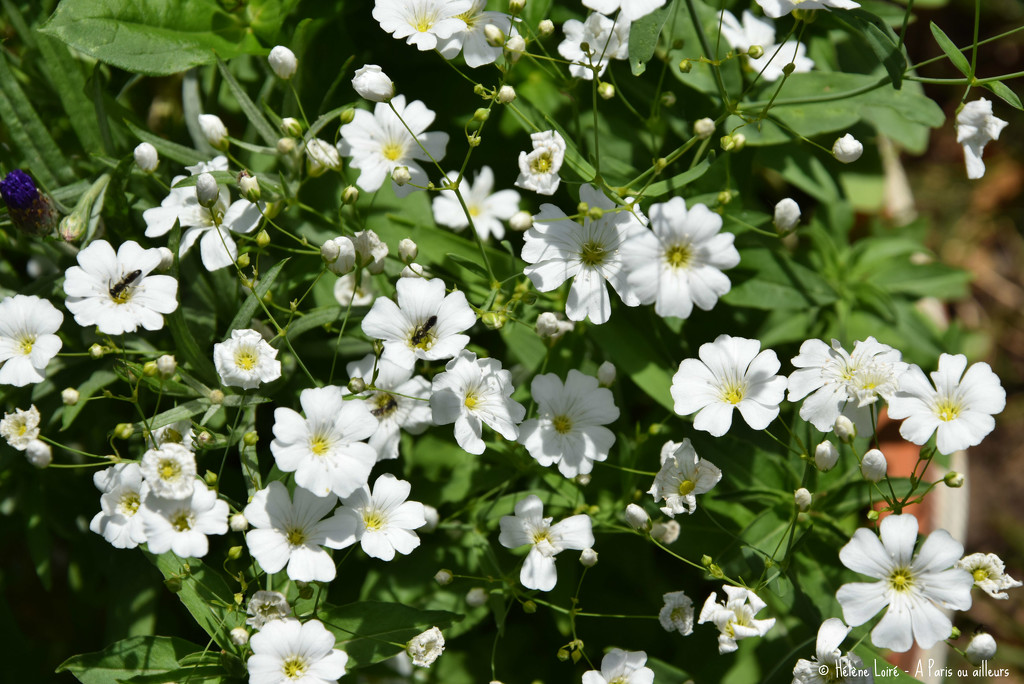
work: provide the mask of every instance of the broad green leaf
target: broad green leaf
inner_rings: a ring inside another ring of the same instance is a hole
[[[972,76],[971,71],[970,64],[966,57],[956,46],[940,27],[933,22],[930,22],[930,29],[937,43],[953,64],[959,71],[969,78]]]
[[[890,293],[907,294],[922,297],[927,296],[954,299],[966,296],[966,286],[973,276],[969,273],[944,264],[936,263],[915,265],[907,262],[900,268],[889,268],[880,270],[867,280]]]
[[[218,665],[198,665],[178,668],[159,673],[137,675],[127,679],[117,680],[124,684],[166,684],[170,682],[186,682],[190,684],[219,684],[226,681],[226,674],[223,668]]]
[[[614,359],[620,371],[625,373],[649,396],[667,409],[672,410],[674,403],[670,395],[670,389],[677,359],[668,358],[654,347],[650,335],[637,333],[650,327],[651,323],[642,320],[642,316],[654,317],[653,312],[639,312],[621,306],[613,314],[611,324],[592,326],[588,329],[588,335],[596,341],[609,358]],[[631,319],[628,324],[625,319]]]
[[[631,24],[630,28],[628,45],[629,61],[633,76],[640,76],[646,69],[646,64],[654,55],[662,29],[672,9],[671,4],[650,13]]]
[[[198,65],[213,63],[217,57],[228,59],[240,54],[259,54],[265,51],[255,37],[238,19],[245,13],[226,13],[216,0],[148,0],[143,3],[132,0],[64,0],[40,30],[57,38],[74,48],[101,61],[132,72],[150,75],[172,75]]]
[[[836,15],[838,20],[851,26],[856,30],[860,32],[888,73],[894,88],[898,90],[902,87],[903,74],[907,68],[907,62],[901,49],[898,37],[889,25],[878,17],[861,9],[854,9]]]
[[[175,637],[151,636],[138,636],[119,641],[100,651],[78,655],[68,659],[57,668],[56,672],[70,671],[82,684],[114,684],[134,676],[163,673],[180,668],[179,660],[188,654],[201,649],[197,645]]]
[[[255,291],[250,293],[229,325],[225,335],[229,335],[233,330],[248,327],[250,322],[259,306],[259,302],[270,289],[289,259],[285,258],[276,264],[260,276],[256,284]]]
[[[319,619],[337,637],[338,647],[344,649],[349,657],[349,668],[363,667],[389,658],[404,650],[404,644],[419,633],[435,626],[443,630],[453,622],[462,619],[460,615],[446,611],[421,610],[400,604],[371,601],[363,601],[340,606],[328,606],[318,612]],[[394,642],[403,646],[397,646],[389,642]]]

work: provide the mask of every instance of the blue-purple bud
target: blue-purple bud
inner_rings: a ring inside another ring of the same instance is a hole
[[[55,226],[58,218],[56,209],[50,198],[39,191],[31,177],[20,169],[15,169],[7,174],[0,182],[0,194],[7,206],[10,217],[16,228],[31,235],[45,235],[51,232]]]

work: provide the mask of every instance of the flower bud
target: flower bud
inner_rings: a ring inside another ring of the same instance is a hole
[[[836,420],[833,428],[836,435],[843,443],[850,443],[857,435],[856,425],[845,415],[840,415]]]
[[[218,116],[211,114],[201,114],[198,118],[198,122],[203,135],[211,146],[218,150],[223,151],[229,147],[228,132],[223,122]]]
[[[525,7],[526,0],[509,0],[509,14],[518,14],[522,12]]]
[[[474,587],[467,592],[466,599],[467,604],[471,607],[479,607],[486,604],[488,596],[486,591],[480,587]]]
[[[505,42],[505,35],[503,31],[494,24],[489,23],[484,26],[484,36],[488,44],[492,47],[501,47]]]
[[[115,426],[114,432],[115,438],[127,440],[134,434],[134,426],[130,423],[120,423]]]
[[[291,137],[281,137],[276,144],[276,149],[279,154],[283,156],[289,156],[296,150],[296,140]]]
[[[258,247],[262,249],[267,247],[271,243],[271,239],[269,235],[265,229],[261,229],[256,236],[256,242]]]
[[[758,59],[764,55],[764,48],[760,45],[753,45],[748,48],[747,53],[750,58],[754,59]]]
[[[533,226],[533,218],[529,211],[520,210],[509,219],[509,226],[513,231],[524,232]]]
[[[861,156],[863,152],[863,145],[850,134],[847,134],[836,140],[832,149],[832,153],[836,159],[842,163],[851,163],[857,161]]]
[[[503,311],[487,311],[481,317],[481,321],[489,330],[499,330],[507,323],[508,317]]]
[[[399,254],[400,258],[404,263],[408,263],[416,259],[418,252],[418,245],[412,240],[404,237],[399,244]]]
[[[240,193],[246,199],[255,204],[261,199],[261,192],[257,177],[251,175],[243,169],[240,173],[237,180]]]
[[[299,120],[293,117],[286,117],[281,120],[280,128],[283,134],[289,138],[301,138],[303,134],[303,125]]]
[[[713,120],[707,117],[704,117],[694,122],[693,129],[695,135],[702,140],[710,137],[714,134],[715,128],[715,124]]]
[[[626,521],[634,530],[641,531],[646,531],[650,529],[651,525],[650,517],[644,509],[636,504],[631,503],[626,507],[625,512]]]
[[[984,661],[990,660],[995,655],[997,648],[996,642],[992,636],[984,632],[978,632],[972,638],[965,650],[965,655],[970,663],[974,665],[979,665]]]
[[[354,186],[350,185],[345,187],[341,194],[341,200],[343,204],[348,205],[355,204],[359,198],[359,190]]]
[[[217,202],[220,196],[219,189],[216,179],[209,173],[204,172],[199,175],[196,180],[196,193],[200,205],[207,208],[212,208]]]
[[[554,313],[548,312],[544,312],[539,315],[536,322],[535,330],[540,337],[545,340],[555,341],[568,332],[573,330],[574,326],[573,322],[560,320]]]
[[[358,259],[358,264],[366,268],[372,274],[378,274],[383,271],[385,260],[389,252],[388,246],[380,240],[379,236],[372,230],[357,231],[352,240]]]
[[[62,403],[67,406],[76,405],[80,398],[78,390],[72,387],[68,387],[63,390],[61,394]]]
[[[528,601],[523,602],[522,607],[524,613],[529,614],[534,614],[537,610],[537,603],[531,600],[526,600]]]
[[[681,529],[680,524],[675,520],[670,520],[654,523],[651,532],[651,536],[663,544],[668,545],[673,543],[679,538]]]
[[[616,368],[610,361],[605,361],[599,366],[597,374],[599,384],[605,387],[609,387],[615,382],[616,376]]]
[[[579,560],[582,565],[587,568],[595,566],[598,561],[598,553],[592,548],[586,548],[581,553]]]
[[[288,80],[293,77],[297,69],[297,59],[293,51],[286,47],[281,45],[276,45],[270,52],[268,56],[268,62],[275,75],[284,80]]]
[[[241,556],[245,547],[238,545],[229,548],[227,554],[228,559],[232,560],[236,560],[241,557]]]
[[[403,186],[411,181],[411,175],[407,166],[398,166],[393,171],[391,175],[392,181],[399,186]]]
[[[252,447],[256,445],[259,440],[259,434],[255,431],[247,431],[243,436],[243,442],[245,446]]]
[[[677,101],[677,97],[673,91],[664,91],[661,95],[660,99],[662,106],[667,107],[671,107],[675,105]]]
[[[0,182],[0,193],[7,207],[9,217],[16,228],[29,235],[48,235],[58,223],[58,215],[56,207],[51,199],[37,188],[31,176],[19,169],[13,169]]]
[[[348,274],[354,269],[356,262],[356,249],[351,239],[345,235],[330,240],[321,247],[321,255],[329,270],[339,276]]]
[[[350,107],[344,110],[343,110],[339,117],[340,123],[344,125],[350,123],[354,120],[355,111],[355,107]]]
[[[247,518],[243,513],[239,512],[230,516],[229,521],[229,528],[235,532],[242,532],[248,529],[249,525]]]
[[[394,85],[390,78],[383,72],[380,66],[373,64],[367,64],[356,71],[351,84],[359,96],[370,101],[381,103],[388,102],[394,97],[395,91]]]
[[[440,569],[434,576],[434,580],[441,586],[445,586],[449,584],[453,581],[453,575],[451,571],[446,569]]]
[[[242,646],[249,642],[249,632],[243,627],[235,627],[229,631],[229,637],[232,643],[237,646]]]
[[[156,248],[158,250],[160,257],[160,261],[157,266],[157,270],[164,271],[168,270],[173,265],[174,253],[169,248],[161,246]]]
[[[746,138],[742,133],[731,134],[721,137],[721,146],[724,151],[729,152],[738,152],[745,146]]]
[[[215,487],[218,481],[218,476],[216,472],[207,469],[203,477],[204,482],[211,487]],[[211,432],[202,431],[197,439],[198,442],[204,445],[208,444],[213,440]]]
[[[431,505],[423,505],[425,524],[417,530],[426,533],[432,532],[437,529],[440,519],[438,510]]]
[[[836,446],[832,442],[825,440],[815,447],[814,460],[817,467],[821,472],[826,472],[832,469],[837,463],[839,456],[839,452]]]
[[[32,439],[25,449],[25,455],[28,462],[33,466],[40,469],[48,467],[52,462],[52,450],[49,444],[39,439]]]
[[[496,100],[501,104],[508,104],[514,101],[517,96],[516,92],[512,86],[504,85],[498,91]]]
[[[365,391],[367,386],[363,378],[357,376],[351,378],[347,385],[348,390],[353,394],[359,394]]]
[[[158,369],[155,361],[149,361],[143,364],[143,375],[147,377],[155,377],[158,373]]]
[[[798,225],[801,215],[801,211],[799,206],[796,201],[790,198],[785,198],[776,204],[774,211],[773,222],[777,232],[781,235],[791,232]]]
[[[965,481],[964,475],[961,472],[951,471],[945,474],[943,480],[946,485],[951,488],[959,488],[963,486]]]
[[[510,61],[515,62],[521,57],[526,48],[526,43],[522,36],[514,35],[508,41],[505,46],[506,48],[506,54]]]
[[[151,143],[143,142],[136,146],[133,153],[135,162],[139,169],[146,173],[151,173],[156,170],[159,162],[159,157],[156,149]]]
[[[307,170],[310,176],[316,177],[324,174],[329,170],[340,171],[342,164],[337,148],[326,141],[319,138],[314,138],[306,143]]]
[[[812,496],[808,489],[804,488],[800,488],[794,491],[794,502],[799,511],[806,511],[810,506],[812,502]]]
[[[887,468],[887,462],[883,453],[877,449],[872,449],[865,453],[861,463],[861,472],[865,479],[876,483],[882,480],[886,476]]]
[[[545,19],[540,21],[538,25],[538,34],[542,37],[546,37],[552,34],[555,28],[553,22],[549,19]]]
[[[598,93],[601,98],[605,100],[611,100],[615,95],[615,90],[614,86],[610,83],[606,82],[602,82],[598,87]]]
[[[106,354],[106,350],[101,344],[95,343],[89,347],[89,353],[92,358],[97,359],[101,358]]]
[[[692,64],[691,60],[687,59],[682,59],[679,64],[678,67],[681,73],[689,73],[692,69]]]
[[[209,400],[212,404],[217,405],[222,404],[225,398],[224,392],[218,389],[215,389],[210,392],[209,396]],[[208,435],[209,433],[201,433],[200,438],[204,434]]]

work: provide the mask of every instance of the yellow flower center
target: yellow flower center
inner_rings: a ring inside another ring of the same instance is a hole
[[[602,244],[594,241],[588,241],[582,245],[580,253],[580,259],[583,264],[591,267],[599,265],[604,262],[607,251]]]
[[[318,456],[322,456],[327,453],[330,447],[330,442],[325,436],[318,434],[311,439],[310,446],[312,452]]]
[[[28,426],[26,422],[22,421],[17,426],[16,430],[19,437],[25,435],[28,430]]]
[[[367,530],[376,531],[383,529],[386,521],[383,515],[377,510],[363,511],[363,521]]]
[[[895,590],[901,592],[905,592],[910,590],[914,583],[913,578],[908,568],[897,568],[890,574],[889,579],[890,586]]]
[[[32,351],[36,339],[36,335],[24,335],[18,342],[18,348],[22,355],[29,355]]]
[[[476,393],[472,392],[468,392],[465,398],[464,403],[467,409],[473,410],[480,402],[479,398]]]
[[[282,662],[282,673],[289,679],[297,679],[303,677],[307,668],[307,664],[305,660],[298,656],[293,656],[286,659]]]
[[[744,399],[744,387],[731,384],[725,388],[722,393],[722,399],[727,402],[735,405]]]
[[[128,517],[135,515],[140,505],[140,499],[137,493],[133,492],[129,492],[122,495],[118,505],[118,512]]]
[[[237,367],[246,371],[250,371],[254,369],[256,365],[256,356],[251,349],[242,349],[236,352],[234,360]]]
[[[550,173],[552,167],[551,154],[546,152],[539,155],[530,162],[530,169],[535,174],[545,174]]]
[[[689,479],[680,481],[678,488],[679,495],[685,496],[691,493],[695,488],[695,483]]]
[[[986,570],[982,568],[978,568],[973,571],[972,575],[976,583],[988,579],[989,574]]]
[[[179,510],[171,519],[171,523],[174,530],[179,532],[183,532],[191,529],[193,522],[191,512],[188,510]]]
[[[289,544],[294,547],[300,546],[306,543],[307,539],[307,536],[303,530],[299,528],[292,528],[287,530],[286,534],[286,538]]]
[[[935,408],[935,412],[939,419],[945,422],[951,421],[957,418],[961,410],[961,406],[949,399],[944,399],[937,404]]]
[[[180,465],[175,459],[164,459],[159,462],[158,469],[159,477],[163,480],[171,480],[177,478],[181,470]]]
[[[404,153],[404,145],[392,141],[385,144],[382,149],[382,153],[385,158],[391,161],[395,161],[403,157]]]
[[[565,415],[558,415],[551,421],[556,432],[560,434],[568,434],[572,429],[573,424],[571,419]]]
[[[675,269],[685,268],[689,266],[693,256],[693,253],[689,245],[683,244],[675,244],[665,251],[665,259],[669,266]]]
[[[468,207],[470,215],[474,217],[479,216],[481,212],[480,208],[476,205],[469,205]]]
[[[538,544],[542,542],[546,541],[550,543],[550,536],[548,530],[542,530],[532,533],[532,541],[534,545]]]

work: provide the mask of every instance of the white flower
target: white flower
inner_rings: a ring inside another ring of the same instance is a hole
[[[801,215],[801,211],[797,202],[791,198],[787,197],[777,203],[774,208],[773,223],[780,235],[791,231],[798,225]]]
[[[900,389],[889,401],[888,416],[894,419],[906,419],[900,427],[900,434],[909,441],[921,445],[925,444],[933,433],[937,433],[936,446],[941,453],[948,454],[979,444],[995,427],[993,415],[1001,412],[1005,406],[1005,393],[998,378],[987,363],[979,362],[967,369],[967,358],[963,355],[941,354],[937,371],[931,373],[933,387],[919,367],[913,364],[900,381]]]
[[[995,655],[997,648],[997,644],[994,638],[990,634],[983,632],[979,632],[973,635],[971,640],[965,650],[965,655],[969,662],[975,665],[979,665],[984,661],[990,660]]]
[[[806,56],[806,45],[790,39],[780,47],[775,41],[776,33],[772,22],[759,19],[748,10],[743,10],[742,23],[729,11],[720,12],[721,28],[721,35],[732,48],[745,53],[752,46],[760,46],[763,50],[762,57],[748,57],[751,68],[769,82],[773,82],[783,76],[783,68],[791,62],[794,66],[793,71],[797,73],[810,71],[815,63]]]
[[[223,150],[229,145],[228,132],[223,122],[218,116],[211,114],[199,114],[198,121],[201,130],[208,143],[216,149]]]
[[[659,620],[663,629],[669,632],[676,631],[683,636],[691,634],[693,630],[694,611],[692,600],[682,591],[664,593],[663,598],[664,604],[659,613]]]
[[[865,453],[861,463],[861,470],[862,474],[866,480],[876,483],[885,478],[887,471],[887,461],[883,453],[877,449],[871,449]]]
[[[361,360],[347,364],[347,372],[351,378],[360,377],[369,383],[372,378],[376,389],[360,396],[370,413],[378,422],[377,428],[367,443],[376,450],[378,460],[398,458],[401,428],[412,434],[419,434],[432,424],[431,411],[428,401],[431,391],[431,383],[421,376],[413,376],[413,368],[395,364],[383,358],[378,361],[372,352]],[[348,394],[347,388],[343,393]]]
[[[923,650],[950,636],[953,625],[943,610],[967,610],[972,604],[970,590],[974,580],[968,571],[953,566],[963,554],[963,547],[944,530],[937,530],[927,537],[915,556],[914,549],[918,531],[918,520],[912,515],[888,515],[880,524],[881,539],[868,529],[858,529],[851,540],[840,551],[840,561],[849,568],[879,581],[850,583],[842,585],[836,595],[848,625],[857,626],[865,623],[888,605],[888,610],[871,632],[872,644],[898,652],[906,652],[915,640]]]
[[[309,582],[316,581],[330,582],[337,575],[334,561],[322,547],[341,548],[330,541],[344,535],[344,528],[338,517],[325,518],[334,508],[337,499],[332,495],[318,497],[302,487],[295,487],[293,498],[289,496],[287,488],[279,481],[273,481],[264,489],[257,492],[244,510],[244,515],[253,528],[246,535],[246,543],[251,554],[268,574],[274,574],[287,567],[287,576],[292,580]]]
[[[851,630],[839,618],[829,618],[823,622],[817,634],[815,659],[809,661],[805,659],[798,660],[793,671],[793,684],[870,684],[874,681],[871,670],[865,668],[861,658],[850,651],[843,657],[839,646]]]
[[[354,307],[367,306],[373,303],[376,297],[369,278],[363,277],[359,287],[355,286],[357,276],[353,272],[337,279],[333,288],[333,293],[336,301],[342,306],[347,308],[350,304]]]
[[[631,23],[652,12],[665,4],[665,0],[583,0],[583,5],[604,15],[609,15],[617,9],[621,9],[620,15]]]
[[[406,264],[415,260],[418,255],[418,246],[415,241],[409,238],[403,238],[399,243],[399,257],[402,262]]]
[[[293,51],[286,47],[281,45],[276,45],[270,52],[268,56],[268,62],[271,68],[278,77],[284,80],[292,79],[297,69],[297,59]]]
[[[249,642],[252,652],[246,663],[250,684],[334,684],[344,675],[348,657],[344,651],[335,648],[336,638],[320,621],[312,619],[302,623],[292,617],[269,622],[257,633],[252,636]]]
[[[991,102],[984,97],[964,105],[956,118],[957,142],[963,145],[968,179],[978,179],[984,176],[985,168],[982,156],[985,145],[992,140],[997,140],[1002,131],[1009,123],[994,116]]]
[[[415,190],[415,186],[427,186],[428,175],[415,160],[429,160],[440,161],[444,156],[449,136],[443,132],[425,132],[435,119],[435,113],[418,100],[407,104],[404,95],[397,95],[388,103],[376,103],[373,114],[364,110],[355,110],[353,121],[341,127],[341,139],[338,144],[342,155],[352,157],[351,166],[361,171],[356,185],[369,192],[377,191],[398,167],[406,166],[411,176],[411,184],[401,186],[391,183],[396,195],[403,197]]]
[[[598,189],[586,184],[580,189],[580,197],[590,208],[605,211],[600,218],[585,217],[582,225],[568,218],[566,214],[552,204],[542,204],[540,213],[534,217],[534,225],[525,235],[522,257],[529,265],[523,270],[538,290],[544,292],[553,290],[572,278],[572,283],[566,303],[566,315],[570,320],[580,321],[588,317],[594,324],[602,324],[610,318],[611,306],[605,282],[609,282],[625,303],[630,306],[639,305],[639,299],[628,284],[620,248],[625,243],[638,237],[644,230],[638,218],[630,211],[611,211],[615,206]]]
[[[384,268],[384,262],[389,252],[388,247],[373,230],[356,231],[351,239],[356,253],[357,263],[360,267],[365,267],[370,274],[380,274]]]
[[[450,60],[457,56],[461,49],[467,67],[474,68],[495,62],[501,55],[506,36],[515,36],[519,34],[512,25],[510,16],[504,13],[484,10],[487,0],[472,0],[472,6],[457,17],[466,23],[466,29],[453,34],[450,38],[440,41],[438,50],[446,59]],[[501,34],[501,41],[494,45],[487,39],[486,26],[494,26],[496,31]]]
[[[833,155],[840,163],[851,163],[857,161],[861,156],[863,152],[863,145],[849,133],[835,141],[832,150]]]
[[[500,361],[490,358],[478,359],[474,353],[464,350],[445,365],[445,371],[434,376],[430,404],[434,423],[438,425],[454,424],[456,442],[466,451],[473,454],[482,454],[486,448],[482,436],[482,425],[486,424],[508,440],[516,440],[519,433],[517,426],[525,416],[525,407],[510,398],[514,389],[511,382],[511,372],[502,369]]]
[[[585,514],[575,515],[551,525],[552,518],[543,518],[543,504],[539,497],[530,495],[516,503],[513,516],[503,516],[500,520],[499,542],[506,548],[515,548],[529,544],[530,549],[520,573],[521,584],[528,589],[550,591],[556,586],[557,578],[554,556],[565,549],[581,550],[594,547],[594,539],[591,519]]]
[[[152,489],[143,500],[141,511],[145,536],[151,553],[160,554],[170,551],[182,558],[196,557],[200,558],[208,552],[208,534],[222,535],[228,531],[228,502],[218,499],[216,492],[210,489],[199,479],[192,479],[193,491],[187,499],[168,499],[155,496]]]
[[[775,618],[759,619],[753,617],[767,605],[755,593],[745,588],[725,585],[723,589],[727,599],[722,603],[716,603],[717,593],[713,591],[703,606],[697,624],[713,622],[719,630],[718,647],[721,654],[737,651],[737,640],[764,635],[775,623]]]
[[[86,327],[94,325],[103,333],[113,335],[136,331],[140,325],[149,331],[161,329],[164,323],[163,314],[169,314],[177,308],[177,281],[172,277],[164,275],[149,275],[160,263],[160,252],[155,249],[144,249],[132,240],[121,244],[116,253],[106,240],[96,240],[77,254],[78,266],[69,267],[65,273],[66,306],[80,326]]]
[[[645,667],[647,656],[644,651],[625,651],[614,647],[603,657],[600,670],[591,670],[584,673],[582,679],[582,684],[652,684],[654,680],[654,672],[649,668]]]
[[[509,189],[491,193],[494,186],[494,176],[490,167],[484,166],[474,177],[473,183],[469,187],[459,186],[476,231],[482,240],[486,240],[491,235],[500,240],[504,237],[505,231],[503,221],[507,221],[519,211],[520,196],[518,192]],[[434,221],[460,232],[469,225],[469,221],[453,190],[442,190],[433,200],[432,205]],[[448,172],[449,187],[453,187],[458,177],[458,172]]]
[[[214,345],[214,362],[223,385],[240,387],[244,389],[255,389],[262,383],[272,382],[281,376],[281,362],[276,359],[278,350],[265,341],[258,331],[250,329],[237,329],[232,331],[231,339]]]
[[[412,368],[417,359],[436,360],[454,357],[469,343],[469,335],[459,334],[473,325],[477,318],[468,304],[464,292],[456,291],[446,295],[444,281],[437,279],[402,278],[396,283],[397,303],[386,297],[378,298],[362,321],[362,331],[371,338],[383,340],[384,351],[382,356],[402,367]]]
[[[435,49],[440,42],[466,29],[466,23],[459,15],[470,11],[472,4],[469,0],[376,0],[372,15],[380,24],[382,29],[391,34],[397,39],[405,38],[407,43],[415,46],[422,51]]]
[[[62,347],[62,341],[56,334],[63,321],[63,314],[48,301],[35,296],[17,295],[0,300],[0,384],[22,386],[43,381],[45,368]]]
[[[555,130],[550,130],[531,134],[533,148],[531,152],[521,151],[518,160],[520,173],[514,185],[545,195],[553,195],[560,184],[560,178],[558,174],[564,160],[566,144],[561,135]]]
[[[145,142],[141,142],[134,150],[133,154],[136,165],[145,173],[151,173],[156,170],[159,162],[159,157],[156,149],[151,143]]]
[[[370,472],[377,459],[375,449],[360,441],[370,437],[377,428],[377,421],[362,402],[344,401],[342,389],[336,386],[304,389],[300,394],[300,403],[306,417],[291,409],[283,407],[275,408],[273,432],[275,437],[271,444],[271,451],[280,470],[284,472],[295,472],[295,482],[319,497],[332,493],[342,497],[348,496],[368,482]]]
[[[734,244],[734,234],[721,232],[723,218],[702,204],[695,204],[688,211],[684,198],[676,197],[665,203],[652,205],[650,209],[650,223],[652,230],[639,232],[636,237],[623,243],[620,251],[629,286],[643,304],[655,303],[655,312],[662,317],[671,316],[686,318],[691,314],[694,303],[702,310],[712,310],[719,297],[730,291],[731,283],[721,270],[734,267],[741,261]]]
[[[352,80],[352,86],[360,97],[375,102],[388,102],[393,98],[395,93],[394,84],[388,76],[383,71],[379,65],[371,64],[366,64],[356,71]]]
[[[41,469],[48,467],[52,462],[52,449],[49,444],[39,439],[33,439],[28,444],[25,450],[26,460],[34,467]]]
[[[680,443],[666,441],[661,450],[661,467],[648,493],[654,497],[655,502],[664,500],[666,505],[661,508],[662,512],[671,517],[683,513],[692,514],[696,508],[696,495],[708,492],[721,480],[722,475],[721,470],[711,463],[698,457],[689,439],[685,439]]]
[[[756,0],[767,16],[774,19],[782,17],[794,9],[809,10],[826,9],[854,9],[860,7],[859,3],[851,0]]]
[[[562,320],[561,315],[550,312],[544,312],[538,315],[535,326],[536,333],[544,340],[552,342],[557,340],[567,333],[572,331],[575,326],[573,322]]]
[[[794,503],[799,511],[806,511],[810,506],[812,502],[812,494],[808,489],[801,487],[794,491]]]
[[[971,573],[975,585],[995,599],[1008,599],[1008,594],[1002,590],[1020,587],[1022,583],[1006,574],[1004,562],[995,554],[973,553],[956,562],[956,567],[961,568]]]
[[[337,522],[336,530],[331,532],[330,543],[335,548],[347,548],[358,541],[363,551],[369,556],[387,561],[394,559],[396,552],[405,555],[411,553],[421,542],[414,530],[425,525],[424,508],[421,503],[407,500],[411,490],[410,483],[387,473],[378,477],[371,491],[368,485],[363,485],[341,501],[342,505],[334,515]]]
[[[157,449],[150,449],[145,452],[141,460],[141,471],[153,494],[158,497],[170,499],[186,499],[193,495],[193,485],[197,471],[194,453],[178,443],[169,442],[163,444]]]
[[[134,548],[146,541],[142,515],[139,514],[142,501],[149,492],[149,485],[145,482],[139,465],[135,463],[120,463],[116,465],[94,474],[94,483],[102,494],[100,500],[101,509],[92,519],[89,526],[90,530],[102,536],[116,548]]]
[[[628,60],[628,52],[630,21],[621,17],[614,21],[600,13],[590,13],[584,23],[571,18],[562,25],[566,38],[558,45],[558,51],[562,57],[571,62],[569,72],[574,77],[592,81],[596,74],[601,77],[611,59]],[[589,48],[585,51],[584,44]]]
[[[328,142],[319,138],[313,138],[306,143],[305,148],[308,173],[314,177],[319,177],[329,170],[340,171],[342,167],[339,150]]]
[[[291,609],[284,594],[275,591],[257,590],[247,603],[247,612],[248,616],[246,624],[258,630],[270,621],[282,619],[291,614]]]
[[[145,210],[142,214],[147,226],[144,234],[148,237],[159,237],[169,232],[177,221],[184,230],[179,247],[179,256],[185,255],[198,240],[203,264],[207,270],[212,271],[229,266],[234,263],[238,256],[237,246],[230,232],[250,234],[259,224],[262,218],[260,206],[242,198],[230,204],[230,193],[227,187],[220,186],[218,196],[212,207],[207,208],[200,204],[195,187],[173,187],[186,176],[174,176],[168,196],[161,202],[161,206]],[[208,162],[186,168],[194,175],[228,169],[227,157],[219,156]]]
[[[409,641],[406,647],[406,652],[412,660],[412,664],[421,667],[428,667],[444,652],[445,640],[440,629],[436,627],[432,628],[419,634]]]
[[[720,334],[713,343],[704,343],[698,350],[699,359],[687,359],[681,362],[670,389],[676,414],[686,415],[696,412],[694,427],[718,437],[724,435],[731,426],[733,409],[737,409],[751,428],[758,430],[766,428],[779,413],[779,405],[785,393],[786,378],[774,374],[781,368],[774,350],[760,351],[760,341]]]
[[[615,434],[604,426],[617,420],[620,414],[610,389],[600,387],[596,378],[571,368],[564,384],[555,373],[536,376],[531,383],[531,395],[538,405],[537,417],[524,422],[520,428],[519,440],[526,448],[532,457],[545,467],[556,464],[564,477],[574,477],[591,472],[594,461],[605,461],[615,440]]]
[[[889,401],[900,387],[900,379],[909,366],[901,360],[900,352],[887,345],[880,343],[873,336],[854,343],[853,353],[848,353],[835,339],[830,346],[817,339],[806,340],[800,347],[800,352],[791,362],[798,369],[788,377],[788,400],[794,402],[806,397],[798,414],[824,433],[833,430],[836,421],[845,410],[858,419],[862,426],[868,417],[854,412],[854,407],[862,409],[876,401],[879,396]]]
[[[326,241],[321,247],[321,256],[330,271],[340,276],[348,274],[354,269],[356,261],[356,253],[354,244],[348,236],[340,236]]]

